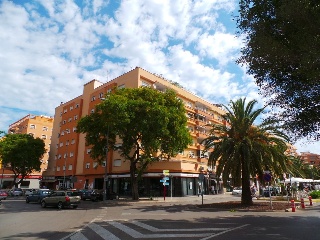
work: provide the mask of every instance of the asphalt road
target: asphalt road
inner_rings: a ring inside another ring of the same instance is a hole
[[[264,213],[223,211],[216,209],[197,208],[202,202],[202,197],[177,198],[158,199],[152,201],[141,201],[137,202],[125,201],[118,202],[109,200],[106,205],[102,202],[83,201],[77,209],[68,209],[58,210],[54,208],[42,208],[37,204],[26,204],[24,199],[18,198],[4,200],[0,208],[0,239],[7,240],[20,240],[25,239],[40,240],[44,239],[51,240],[85,240],[89,239],[126,240],[138,239],[169,240],[177,239],[190,240],[229,239],[263,239],[314,240],[320,237],[320,205],[316,204],[303,210],[298,208],[296,212],[268,212]],[[204,196],[204,203],[237,200],[241,199],[228,195],[216,195],[212,196]]]

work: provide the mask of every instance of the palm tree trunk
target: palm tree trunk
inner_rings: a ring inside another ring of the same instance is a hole
[[[253,205],[253,203],[250,188],[250,174],[248,168],[248,166],[244,160],[244,159],[241,160],[242,166],[242,191],[241,200],[241,204],[246,205]]]

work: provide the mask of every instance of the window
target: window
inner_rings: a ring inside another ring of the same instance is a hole
[[[73,157],[74,153],[73,155],[73,152],[70,152],[70,157]]]
[[[61,134],[61,136],[64,136],[64,131],[62,131]]]
[[[112,89],[108,89],[107,92],[107,93],[111,93]]]
[[[87,153],[88,155],[91,151],[91,149],[87,149]]]
[[[29,133],[30,136],[34,136],[34,134],[33,133]]]
[[[58,159],[61,159],[61,154],[59,154],[58,157]]]
[[[56,171],[60,171],[60,166],[57,166]]]
[[[69,111],[73,110],[73,106],[70,106],[69,110],[71,110]]]
[[[90,163],[86,163],[86,169],[89,169],[90,167]]]
[[[77,130],[77,128],[75,127],[73,127],[73,132],[76,132]]]
[[[195,158],[195,153],[193,151],[189,151],[189,158]]]
[[[123,85],[119,85],[118,88],[118,89],[122,89],[125,88],[125,84],[121,84]]]
[[[94,96],[92,96],[91,101],[95,101],[96,99],[96,97]]]
[[[69,144],[69,140],[67,140],[65,145],[68,146]]]
[[[72,170],[72,165],[71,163],[68,167],[68,170]]]
[[[102,163],[102,167],[106,167],[106,161],[103,161]]]
[[[141,86],[146,87],[150,87],[151,85],[151,84],[145,81],[141,81]]]
[[[100,93],[99,96],[100,99],[103,98],[104,94],[102,93]]]
[[[45,127],[45,126],[41,129],[44,131],[48,131],[48,127]]]
[[[116,159],[113,161],[113,165],[117,167],[120,167],[121,165],[121,159]]]
[[[64,164],[62,168],[63,170],[64,172],[66,170],[66,166]]]
[[[47,136],[46,135],[42,135],[41,138],[42,139],[47,139]]]
[[[72,121],[72,117],[71,116],[68,120],[68,122],[71,122]]]
[[[76,103],[75,108],[79,108],[79,104],[77,104]]]
[[[63,113],[67,113],[67,109],[64,109]]]
[[[74,144],[75,143],[75,139],[72,139],[71,142],[71,144]]]
[[[74,118],[74,120],[77,120],[78,119],[78,115],[75,115]]]
[[[30,129],[36,129],[36,125],[34,124],[30,124]]]
[[[95,110],[93,109],[91,109],[90,113],[94,113]]]
[[[60,145],[61,148],[63,146],[63,142],[60,142],[59,146]]]
[[[68,153],[65,153],[64,156],[64,158],[67,158],[68,157]]]

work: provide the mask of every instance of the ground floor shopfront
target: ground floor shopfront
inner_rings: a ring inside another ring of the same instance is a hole
[[[29,189],[33,189],[31,188],[37,189],[41,187],[40,184],[40,183],[42,176],[40,175],[28,175],[30,176],[26,176],[20,184],[18,184],[17,188]],[[10,189],[14,187],[14,175],[12,174],[1,174],[0,177],[0,187],[3,189]],[[16,180],[16,182],[20,181],[21,177],[20,175]]]
[[[163,173],[146,173],[138,183],[139,195],[141,197],[157,197],[164,196],[181,197],[191,195],[197,195],[202,193],[207,194],[211,194],[213,193],[218,194],[223,192],[223,187],[221,182],[219,179],[213,178],[206,174],[201,182],[199,174],[179,173],[171,173],[166,176],[165,186],[163,182]],[[82,176],[45,177],[41,183],[52,189],[68,188],[71,189],[103,189],[104,175],[86,175]],[[131,196],[131,182],[129,174],[118,174],[120,175],[111,174],[107,176],[107,188],[121,196]],[[215,190],[214,192],[211,191],[212,185]]]

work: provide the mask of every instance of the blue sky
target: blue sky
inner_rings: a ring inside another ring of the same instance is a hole
[[[45,0],[2,0],[0,4],[0,71],[1,83],[0,106],[0,130],[7,130],[9,125],[28,114],[39,114],[53,116],[55,107],[81,94],[84,84],[94,79],[106,82],[138,66],[156,74],[162,74],[165,78],[179,83],[190,91],[211,102],[225,104],[240,97],[247,97],[248,100],[256,99],[262,107],[265,101],[259,94],[253,78],[245,73],[245,68],[236,65],[235,60],[239,57],[242,41],[235,36],[236,24],[232,17],[237,15],[238,0],[174,0],[122,0],[115,1],[95,0],[61,0],[57,1]],[[296,144],[299,151],[309,151],[320,154],[320,148],[315,144],[305,144],[301,142]]]

